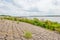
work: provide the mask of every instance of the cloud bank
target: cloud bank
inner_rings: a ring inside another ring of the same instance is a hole
[[[0,15],[9,15],[20,16],[24,16],[37,15],[60,15],[60,0],[0,0]]]

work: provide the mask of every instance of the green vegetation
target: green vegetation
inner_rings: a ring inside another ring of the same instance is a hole
[[[32,38],[32,33],[28,31],[25,31],[24,33],[24,37],[28,39],[31,38]]]
[[[24,22],[32,24],[38,26],[48,29],[59,32],[60,34],[60,23],[50,21],[50,20],[43,21],[36,18],[30,19],[26,18],[16,17],[7,16],[3,16],[3,19],[14,20],[12,21],[17,21],[17,23],[22,22]]]
[[[17,21],[17,24],[19,24],[19,21]]]

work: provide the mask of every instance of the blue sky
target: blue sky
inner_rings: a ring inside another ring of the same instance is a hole
[[[24,16],[37,15],[60,15],[60,0],[0,0],[0,15],[9,15],[20,16]]]

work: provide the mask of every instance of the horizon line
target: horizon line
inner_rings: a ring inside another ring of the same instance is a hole
[[[14,16],[17,17],[60,17],[60,15],[32,15],[30,16]],[[0,15],[1,16],[13,16],[11,15]]]

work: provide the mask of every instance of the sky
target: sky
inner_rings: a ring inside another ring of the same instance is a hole
[[[31,16],[36,15],[60,15],[60,0],[0,0],[0,15],[6,15],[19,16],[30,16],[33,15]]]

